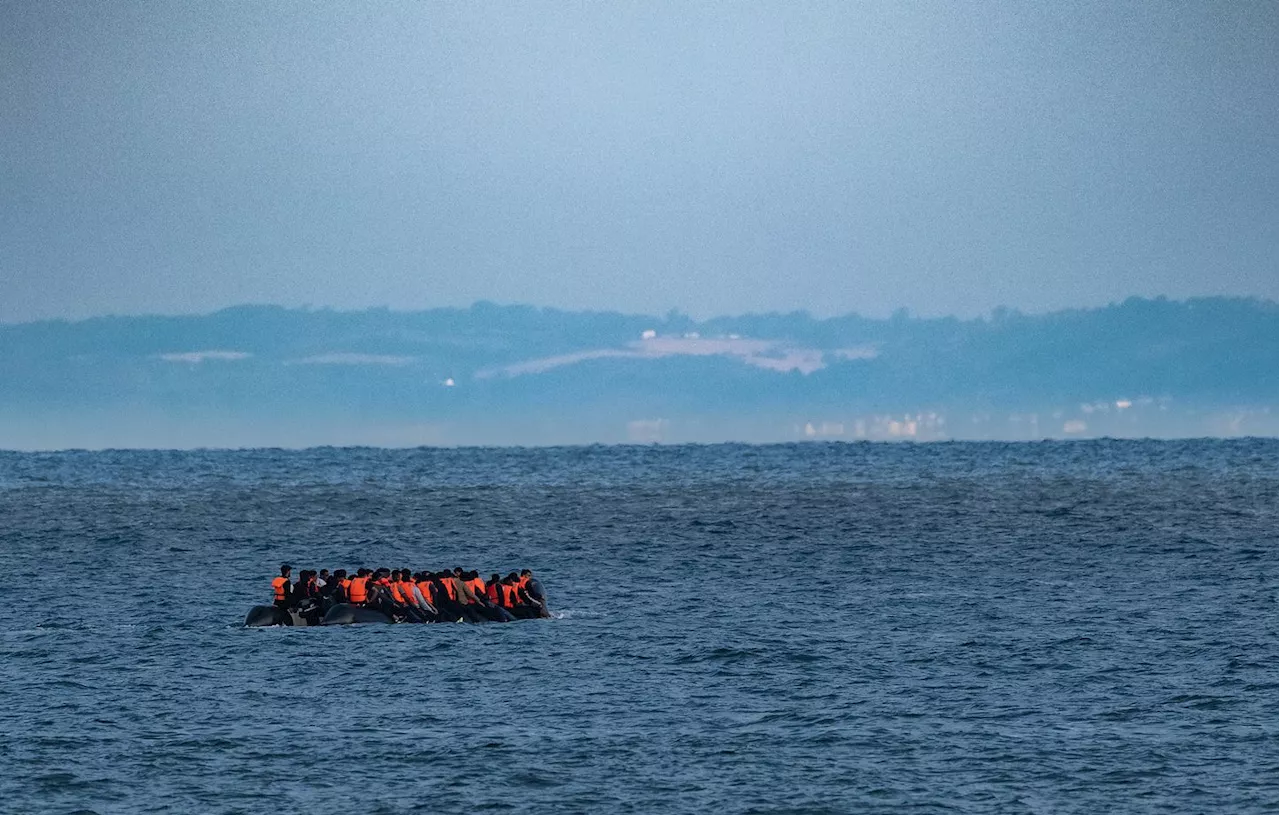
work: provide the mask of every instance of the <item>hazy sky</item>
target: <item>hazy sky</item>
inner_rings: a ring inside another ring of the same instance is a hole
[[[1001,303],[1033,312],[1144,295],[1245,294],[1277,297],[1277,23],[1275,2],[1023,2],[427,3],[9,2],[0,14],[0,321],[117,313],[204,311],[242,302],[410,308],[492,301],[659,313],[675,306],[697,315],[795,309],[882,315],[901,305],[923,314],[984,312]]]

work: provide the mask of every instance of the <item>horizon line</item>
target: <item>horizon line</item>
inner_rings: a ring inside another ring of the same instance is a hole
[[[1025,311],[1017,307],[998,305],[979,315],[964,317],[953,314],[926,315],[914,313],[906,306],[899,307],[883,318],[852,311],[822,317],[813,315],[807,308],[787,311],[754,311],[718,314],[703,318],[697,318],[675,307],[662,314],[611,309],[579,309],[514,302],[500,302],[484,298],[478,299],[465,306],[437,306],[408,308],[380,305],[349,308],[339,306],[291,305],[261,302],[238,303],[204,311],[108,313],[76,317],[48,317],[25,320],[0,320],[0,328],[48,324],[72,325],[103,320],[204,318],[235,311],[270,310],[311,314],[367,314],[380,312],[399,315],[418,315],[436,312],[467,312],[487,309],[506,310],[531,310],[543,313],[609,315],[660,320],[682,319],[699,324],[717,320],[759,317],[798,317],[820,322],[853,318],[876,322],[888,322],[904,319],[923,321],[934,320],[954,320],[962,322],[984,322],[1004,316],[1038,317],[1078,312],[1093,312],[1116,308],[1132,303],[1151,303],[1183,305],[1212,301],[1258,304],[1280,308],[1280,302],[1267,296],[1257,295],[1203,295],[1175,298],[1165,295],[1131,295],[1121,300],[1111,300],[1104,304],[1087,306],[1071,306],[1041,311]]]

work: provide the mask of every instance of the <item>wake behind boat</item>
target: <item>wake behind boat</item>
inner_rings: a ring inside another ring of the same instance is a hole
[[[296,584],[291,579],[292,567],[285,563],[272,583],[273,604],[254,606],[245,618],[245,627],[340,625],[367,623],[511,622],[515,620],[550,617],[543,588],[528,568],[503,577],[495,573],[486,581],[475,571],[464,571],[459,567],[443,572],[359,568],[350,578],[345,570],[302,571]]]

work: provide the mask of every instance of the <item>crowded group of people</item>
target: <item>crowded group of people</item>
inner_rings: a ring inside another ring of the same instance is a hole
[[[285,563],[271,583],[274,604],[279,608],[295,612],[316,623],[335,605],[346,604],[374,609],[399,622],[505,622],[525,618],[549,617],[544,590],[528,568],[502,576],[494,572],[487,581],[476,571],[465,571],[460,567],[438,572],[380,568],[376,569],[359,568],[350,574],[344,569],[301,570],[296,581],[292,579],[292,567]]]

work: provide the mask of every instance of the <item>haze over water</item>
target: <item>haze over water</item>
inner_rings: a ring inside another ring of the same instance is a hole
[[[14,812],[670,812],[1251,813],[1276,809],[1277,699],[1277,441],[1238,440],[485,449],[0,453],[0,542],[14,603],[0,624],[0,798]],[[282,559],[300,567],[533,568],[547,588],[557,619],[509,624],[250,630],[239,625]]]

